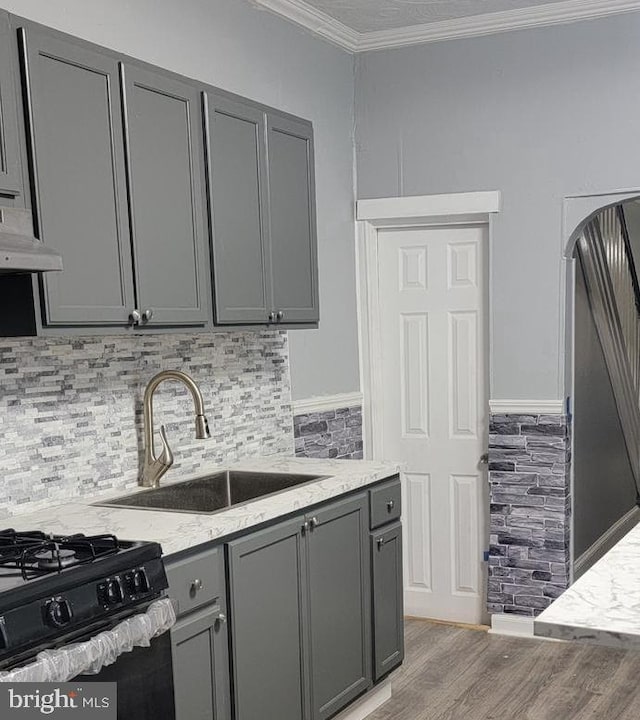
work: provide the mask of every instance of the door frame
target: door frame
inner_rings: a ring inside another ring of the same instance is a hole
[[[480,191],[476,192],[368,199],[356,201],[356,282],[359,336],[359,351],[361,386],[363,397],[363,457],[373,460],[382,459],[382,434],[383,402],[379,389],[382,385],[380,300],[378,286],[378,229],[400,229],[408,227],[453,227],[457,225],[488,225],[488,252],[491,257],[493,217],[501,211],[501,191]],[[492,338],[491,301],[491,266],[489,262],[487,315],[489,322],[488,354],[490,379]],[[487,389],[490,398],[490,383]]]

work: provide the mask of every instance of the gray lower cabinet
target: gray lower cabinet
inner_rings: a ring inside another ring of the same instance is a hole
[[[308,519],[307,550],[311,668],[311,703],[313,720],[326,720],[347,705],[371,685],[370,644],[371,640],[369,552],[368,541],[368,511],[366,495],[358,495],[321,508]]]
[[[20,156],[16,106],[16,95],[13,76],[14,59],[12,51],[13,45],[10,35],[10,26],[8,13],[0,10],[0,195],[7,199],[16,197],[22,193],[22,186]],[[4,198],[0,198],[1,205]]]
[[[313,134],[311,123],[269,110],[257,104],[217,92],[206,92],[209,195],[213,232],[214,316],[216,324],[262,324],[266,323],[315,324],[319,320],[318,303]]]
[[[400,522],[395,522],[371,533],[372,587],[374,671],[374,680],[377,681],[403,662],[404,653],[403,608],[402,553],[402,528]]]
[[[126,324],[134,305],[134,296],[128,216],[118,63],[111,57],[38,28],[29,26],[19,29],[23,54],[35,204],[34,211],[40,240],[63,253],[64,272],[46,274],[42,277],[44,296],[44,323],[50,325],[94,325]]]
[[[167,574],[169,581],[169,593],[177,607],[178,620],[171,632],[176,720],[231,720],[226,592],[223,548],[219,547],[176,561],[167,560]]]
[[[231,617],[232,678],[236,720],[305,720],[309,719],[309,656],[306,632],[308,611],[307,590],[306,549],[302,531],[304,519],[300,517],[231,542],[228,547]]]
[[[313,515],[302,516],[229,543],[228,548],[231,612],[232,659],[236,720],[321,720],[336,713],[371,685],[370,636],[370,600],[367,495],[342,500],[320,509]]]
[[[203,324],[206,320],[208,308],[208,269],[207,240],[205,234],[204,159],[200,94],[195,87],[168,76],[129,64],[121,64],[124,91],[126,148],[130,198],[130,218],[138,309],[142,327]]]

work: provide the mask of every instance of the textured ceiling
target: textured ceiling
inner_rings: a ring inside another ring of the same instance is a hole
[[[393,29],[502,11],[525,9],[535,6],[553,4],[564,0],[305,0],[306,4],[318,9],[356,31],[363,33],[379,30]]]

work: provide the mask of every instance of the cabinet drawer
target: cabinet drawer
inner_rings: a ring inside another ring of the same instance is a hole
[[[401,515],[401,486],[399,477],[396,476],[389,481],[369,491],[370,509],[370,524],[371,530],[387,523],[399,519]]]
[[[169,559],[166,563],[166,571],[169,583],[169,595],[177,604],[177,615],[180,616],[206,604],[214,602],[224,593],[224,562],[222,546],[201,553],[183,558],[173,562]]]

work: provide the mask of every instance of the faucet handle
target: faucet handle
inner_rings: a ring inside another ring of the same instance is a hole
[[[169,445],[168,442],[165,425],[163,424],[160,428],[160,433],[162,445],[162,451],[156,460],[161,463],[167,467],[169,467],[173,464],[174,460],[173,454]]]

